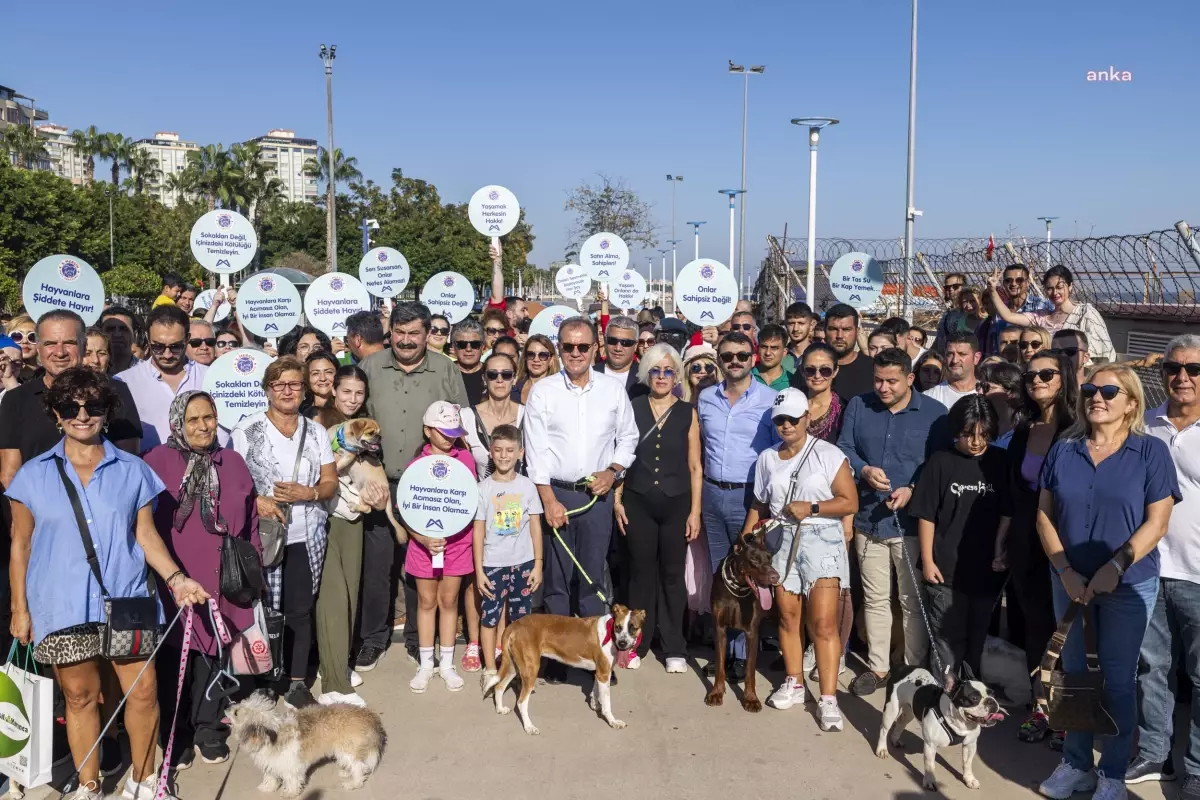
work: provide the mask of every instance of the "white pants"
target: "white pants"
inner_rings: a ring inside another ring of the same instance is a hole
[[[855,551],[859,562],[864,595],[863,611],[865,632],[868,648],[868,668],[881,675],[889,671],[893,621],[891,601],[891,580],[892,568],[896,570],[903,627],[905,663],[912,666],[923,666],[927,657],[929,642],[916,593],[919,589],[914,583],[909,567],[903,563],[902,537],[881,539],[856,530],[854,540]],[[916,537],[909,537],[907,550],[912,568],[916,569],[919,562],[919,551]]]

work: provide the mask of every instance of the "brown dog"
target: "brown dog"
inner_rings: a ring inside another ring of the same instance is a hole
[[[711,594],[711,605],[715,629],[714,642],[716,670],[713,686],[706,695],[705,703],[710,706],[721,706],[726,688],[726,629],[734,628],[745,632],[747,658],[742,707],[753,714],[762,710],[762,704],[757,697],[755,688],[759,624],[773,605],[773,587],[781,580],[771,565],[772,556],[766,547],[763,536],[758,529],[742,537],[732,552],[722,560],[714,576]]]
[[[335,455],[335,465],[339,477],[348,476],[353,487],[360,492],[367,483],[376,483],[390,487],[380,459],[381,435],[378,422],[367,418],[352,419],[327,429]],[[407,541],[407,531],[396,518],[393,509],[393,503],[390,498],[384,509],[387,517],[394,530],[401,545]],[[374,509],[361,501],[350,510],[360,513],[369,513]]]
[[[507,714],[512,710],[503,704],[503,696],[509,684],[519,675],[521,684],[517,705],[525,732],[532,735],[540,733],[530,719],[528,703],[535,686],[541,658],[548,657],[571,667],[595,671],[595,682],[588,706],[600,713],[610,726],[617,729],[624,728],[626,723],[613,717],[611,707],[610,678],[618,653],[635,648],[642,634],[645,612],[614,604],[611,614],[598,617],[580,618],[543,614],[526,616],[507,627],[503,636],[501,666],[497,674],[484,676],[483,697],[493,692],[497,714]]]

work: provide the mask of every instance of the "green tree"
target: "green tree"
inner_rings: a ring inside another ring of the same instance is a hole
[[[134,148],[129,154],[127,165],[134,182],[134,193],[139,195],[143,193],[146,182],[156,183],[162,175],[158,160],[149,150],[141,148]]]
[[[190,179],[194,184],[195,189],[206,197],[209,210],[213,210],[219,201],[222,208],[234,209],[246,206],[246,200],[244,195],[243,172],[233,155],[221,144],[204,146],[188,153]]]
[[[357,159],[353,157],[346,157],[340,148],[335,148],[333,152],[333,177],[329,176],[330,162],[328,151],[319,147],[317,159],[308,159],[303,168],[306,175],[317,178],[326,184],[326,204],[327,225],[326,229],[327,253],[334,253],[334,210],[337,183],[362,180],[362,175],[357,166]],[[333,270],[333,259],[331,254],[328,258],[327,270]],[[339,255],[341,249],[339,245],[338,249]]]
[[[131,154],[134,150],[133,140],[119,133],[105,133],[105,139],[101,155],[111,160],[111,171],[112,183],[115,187],[120,185],[120,171],[122,167],[128,168],[129,161]]]
[[[123,264],[103,273],[102,278],[106,295],[150,299],[156,296],[161,288],[161,276],[152,270],[142,267]]]
[[[104,153],[106,134],[99,131],[93,124],[86,129],[75,129],[70,135],[75,145],[77,152],[85,158],[86,170],[86,178],[85,183],[89,185],[95,182],[95,157]]]
[[[38,161],[49,157],[43,141],[34,128],[25,125],[17,124],[4,129],[3,138],[4,149],[13,153],[16,157],[16,161],[24,165],[25,169],[30,170],[34,169]]]
[[[628,186],[623,178],[614,178],[599,173],[597,182],[593,184],[584,183],[572,191],[565,204],[565,210],[574,212],[575,219],[569,231],[570,240],[577,248],[594,233],[605,232],[617,234],[628,244],[641,244],[647,247],[653,247],[657,244],[652,213],[653,205],[641,199],[637,192]]]

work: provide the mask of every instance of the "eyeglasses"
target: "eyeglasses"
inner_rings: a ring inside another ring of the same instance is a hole
[[[695,363],[690,366],[690,370],[691,374],[696,375],[703,373],[709,375],[715,374],[715,365],[711,363]]]
[[[1033,341],[1020,341],[1019,346],[1021,350],[1035,350],[1041,346],[1041,340],[1035,340]]]
[[[160,343],[156,342],[150,343],[149,348],[152,353],[156,355],[162,355],[168,350],[176,355],[185,352],[188,342],[180,341],[172,343]]]
[[[577,344],[573,343],[559,343],[564,353],[573,354],[577,352],[582,355],[586,355],[589,351],[592,345],[589,343],[581,343]]]
[[[834,373],[833,367],[829,366],[823,366],[819,367],[811,366],[805,366],[803,369],[805,376],[811,378],[815,377],[819,374],[821,377],[828,378],[832,377]]]
[[[734,331],[739,331],[748,332],[753,330],[754,326],[752,323],[743,323],[741,324],[731,324],[730,329]]]
[[[653,336],[648,338],[638,338],[638,346],[650,346],[656,344],[656,340]]]
[[[106,404],[98,400],[89,400],[83,403],[72,400],[65,400],[56,404],[53,410],[63,419],[74,419],[78,417],[80,409],[84,410],[89,418],[93,418],[105,416],[108,410]]]
[[[957,283],[953,284],[944,284],[944,292],[950,292],[954,291],[959,290],[966,284],[963,283]]]
[[[1113,385],[1106,385],[1098,386],[1087,382],[1079,387],[1081,396],[1085,399],[1090,400],[1098,394],[1106,401],[1111,401],[1119,394],[1124,393],[1128,394],[1123,388]]]
[[[430,335],[441,336],[448,336],[450,332],[450,327],[431,326],[430,331]]]
[[[1066,356],[1069,358],[1074,358],[1082,349],[1081,347],[1074,347],[1054,348],[1049,351],[1054,354],[1061,354]]]
[[[1059,370],[1047,368],[1041,370],[1024,372],[1022,378],[1026,384],[1032,384],[1035,379],[1039,379],[1042,383],[1047,384],[1051,382],[1055,377],[1061,374]]]
[[[303,388],[303,383],[299,381],[276,381],[268,385],[270,389],[281,394],[287,393],[300,392]]]
[[[649,374],[651,378],[660,379],[674,379],[676,376],[676,371],[672,368],[662,368],[656,367],[649,370]]]
[[[501,379],[505,381],[511,381],[514,376],[514,372],[511,370],[486,370],[486,378],[490,381]]]
[[[1170,377],[1174,377],[1180,374],[1181,371],[1186,371],[1189,377],[1195,378],[1200,377],[1200,362],[1195,362],[1183,363],[1172,361],[1163,361],[1162,366],[1163,372]]]
[[[632,347],[637,343],[634,339],[622,338],[610,336],[605,338],[608,346],[619,346],[627,348]]]
[[[216,337],[211,337],[209,338],[192,338],[187,341],[187,345],[192,348],[197,348],[203,345],[211,348],[216,346],[217,342]]]
[[[231,349],[237,346],[237,342],[234,340],[221,340],[217,339],[214,346],[218,349]]]
[[[24,341],[30,344],[35,344],[37,340],[36,332],[32,331],[25,333],[18,331],[14,331],[8,335],[15,343],[19,344]]]
[[[472,349],[481,349],[483,344],[482,340],[458,340],[453,343],[454,348],[459,350]]]
[[[740,363],[746,363],[751,359],[752,355],[750,352],[746,351],[731,352],[727,351],[720,354],[721,361],[726,364],[731,364],[735,359]]]
[[[502,335],[506,333],[506,329],[502,328],[495,328],[489,327],[485,329],[485,333],[492,336],[498,336]]]
[[[773,422],[777,427],[781,427],[786,424],[789,424],[793,426],[798,426],[802,418],[783,415],[773,417]]]
[[[526,351],[526,359],[528,360],[545,361],[551,359],[551,353],[547,351]]]
[[[1004,284],[1009,285],[1009,284],[1018,286],[1023,285],[1026,281],[1025,277],[1019,276],[1015,277],[1005,277],[1001,280]]]

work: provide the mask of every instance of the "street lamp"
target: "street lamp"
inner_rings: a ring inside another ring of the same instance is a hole
[[[362,251],[364,255],[370,250],[371,240],[369,234],[369,230],[377,230],[381,227],[376,219],[368,219],[364,218],[361,224],[362,236]]]
[[[695,261],[699,259],[699,229],[701,225],[706,224],[706,221],[690,221],[685,224],[692,225],[694,228],[694,240],[695,246],[694,257]]]
[[[675,312],[676,308],[674,290],[675,282],[677,275],[677,245],[683,240],[673,239],[668,242],[671,246],[672,260],[672,274],[671,311]],[[664,272],[664,285],[665,283],[665,270]],[[665,284],[664,286],[664,295],[665,293]]]
[[[663,306],[665,303],[664,298],[666,289],[665,282],[666,258],[666,254],[672,250],[664,247],[657,250],[662,256],[662,266],[660,286],[661,288],[661,292],[658,305]],[[653,293],[653,286],[651,286],[651,293]]]
[[[733,271],[735,260],[735,199],[737,195],[744,194],[744,190],[738,189],[724,189],[718,190],[720,194],[728,195],[729,199],[729,268]],[[739,298],[741,295],[741,283],[739,279]]]
[[[746,188],[747,130],[748,104],[748,79],[751,74],[762,75],[765,71],[765,65],[755,65],[748,68],[729,60],[728,72],[732,74],[742,74],[744,79],[741,172],[740,190],[745,194]],[[742,203],[739,235],[741,239],[739,286],[745,288],[745,198]],[[734,268],[731,255],[730,269]]]
[[[332,100],[332,63],[336,57],[336,44],[328,47],[321,43],[319,55],[324,64],[325,70],[327,95],[328,161],[328,179],[327,183],[329,224],[329,262],[328,271],[337,272],[337,260],[336,211],[335,207],[336,189],[334,154],[334,138]]]
[[[1049,269],[1051,265],[1051,254],[1050,249],[1052,238],[1051,230],[1053,221],[1060,217],[1055,216],[1044,216],[1037,219],[1044,221],[1046,229],[1046,243],[1047,245],[1045,263],[1046,269]]]
[[[821,130],[828,126],[838,124],[839,120],[831,118],[811,117],[791,119],[792,124],[808,128],[810,149],[808,229],[806,289],[806,301],[815,311],[815,257],[816,239],[815,235],[816,213],[816,188],[817,154]]]
[[[906,185],[905,245],[904,258],[904,281],[902,307],[905,319],[911,323],[913,318],[911,304],[913,265],[915,244],[914,239],[914,227],[915,217],[921,214],[914,206],[915,155],[916,72],[917,66],[917,36],[918,0],[911,0],[910,80],[909,92]]]
[[[109,186],[105,188],[104,192],[108,200],[109,209],[110,235],[110,269],[115,267],[115,261],[113,213],[113,199],[117,192],[116,186]]]

